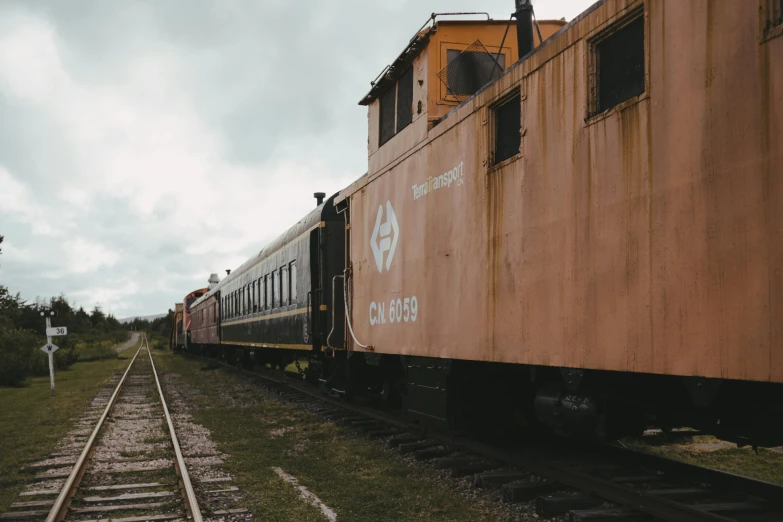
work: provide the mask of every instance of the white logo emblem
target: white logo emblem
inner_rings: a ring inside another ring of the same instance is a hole
[[[381,222],[383,215],[383,205],[379,206],[377,217],[373,232],[371,238],[371,247],[379,272],[383,272],[383,258],[384,252],[388,251],[385,265],[387,272],[390,268],[395,251],[399,234],[399,230],[396,216],[389,200],[386,205],[386,222],[382,224]]]

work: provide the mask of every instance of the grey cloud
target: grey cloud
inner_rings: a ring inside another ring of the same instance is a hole
[[[164,312],[187,292],[204,284],[209,273],[235,267],[298,219],[293,211],[282,217],[267,206],[284,198],[289,208],[310,209],[313,190],[337,190],[366,171],[366,108],[356,105],[380,70],[394,59],[431,12],[489,9],[496,18],[506,18],[513,9],[513,0],[437,0],[429,2],[301,2],[240,0],[158,0],[109,2],[90,0],[19,0],[0,3],[0,17],[19,11],[46,20],[56,31],[59,56],[69,77],[82,87],[126,95],[121,102],[143,102],[143,94],[127,93],[129,76],[143,58],[161,59],[167,68],[165,78],[144,78],[164,102],[150,106],[155,110],[190,108],[209,137],[198,134],[178,158],[212,138],[219,157],[198,164],[206,173],[191,173],[154,155],[167,151],[133,150],[132,160],[141,158],[136,175],[151,181],[140,187],[103,183],[113,172],[88,172],[95,154],[103,153],[107,145],[124,144],[136,127],[111,128],[92,149],[70,139],[71,132],[48,105],[19,100],[0,86],[0,163],[58,223],[56,237],[42,235],[18,216],[0,213],[0,233],[6,236],[0,263],[0,281],[30,299],[64,292],[88,308],[98,301],[120,317]],[[95,246],[99,255],[117,254],[115,262],[80,271],[94,259],[67,260],[69,242],[79,238]],[[137,193],[163,185],[176,173],[177,186],[158,201],[155,193]],[[85,204],[67,204],[62,196],[66,189],[86,194]],[[288,185],[286,168],[314,169]],[[226,180],[238,179],[236,169],[246,169],[248,181],[239,188]],[[109,168],[121,167],[129,152],[123,149],[120,164],[108,162]],[[586,7],[591,0],[570,0],[570,4]],[[150,211],[138,209],[146,201],[155,202]],[[562,15],[573,16],[579,10],[570,6]],[[135,141],[136,147],[150,145],[144,140]],[[196,181],[208,181],[207,192]],[[268,185],[279,191],[270,198]],[[210,248],[192,248],[206,242]]]

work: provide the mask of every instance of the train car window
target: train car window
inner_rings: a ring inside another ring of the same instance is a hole
[[[492,79],[499,77],[505,67],[505,55],[501,53],[500,55],[473,51],[447,50],[447,85],[448,93],[459,96],[471,96]]]
[[[273,289],[273,293],[272,308],[278,307],[280,302],[279,297],[280,293],[279,292],[279,275],[277,271],[273,271],[271,275],[272,275],[272,281],[271,281]]]
[[[519,92],[501,101],[500,104],[493,108],[495,124],[494,126],[495,138],[495,143],[493,164],[497,164],[518,154],[520,150],[521,140],[521,102]]]
[[[289,304],[289,288],[288,271],[286,266],[280,268],[281,295],[281,306],[285,306]]]
[[[399,132],[412,122],[413,114],[413,70],[410,66],[403,74],[398,81],[397,89],[396,112],[396,132]]]
[[[628,24],[604,38],[597,41],[594,45],[594,57],[596,61],[596,85],[597,93],[596,113],[605,111],[633,97],[641,94],[645,91],[644,22],[643,16],[639,16]]]
[[[380,105],[379,112],[379,147],[412,122],[413,114],[413,88],[414,80],[412,67],[409,67],[396,82],[380,95],[379,100]]]
[[[269,309],[271,307],[272,299],[271,295],[272,289],[269,280],[269,275],[264,276],[265,298],[265,309]]]
[[[769,30],[779,25],[783,24],[783,0],[765,0],[766,2],[767,21],[765,29]]]
[[[379,145],[383,144],[393,137],[395,133],[395,117],[396,83],[380,95],[380,114]]]
[[[297,291],[296,284],[297,286],[296,267],[296,262],[291,262],[289,267],[290,281],[290,302],[295,304],[297,295]]]
[[[252,313],[258,312],[257,311],[256,286],[256,284],[254,280],[249,286],[250,294],[251,305],[251,309]]]

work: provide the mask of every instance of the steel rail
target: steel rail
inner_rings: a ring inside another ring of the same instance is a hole
[[[188,515],[195,522],[202,522],[203,520],[196,496],[187,470],[175,430],[171,416],[168,409],[150,350],[145,336],[144,341],[147,345],[148,354],[157,386],[161,402],[163,406],[166,421],[169,431],[175,453],[175,462],[178,474],[180,478],[180,488],[182,489]]]
[[[97,436],[116,399],[130,369],[133,365],[144,344],[142,342],[115,389],[95,427],[87,441],[86,444],[59,494],[46,519],[46,522],[60,522],[64,520],[74,495],[83,476],[90,457],[94,449]]]

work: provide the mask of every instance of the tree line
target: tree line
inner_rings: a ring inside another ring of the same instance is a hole
[[[15,386],[23,384],[27,376],[48,375],[48,357],[40,348],[45,344],[45,321],[40,312],[54,310],[56,315],[52,319],[52,326],[66,326],[69,334],[52,339],[60,348],[54,355],[55,368],[64,369],[79,361],[116,357],[116,353],[111,349],[114,345],[123,342],[129,338],[128,326],[122,324],[111,314],[106,314],[97,306],[89,313],[82,307],[74,308],[64,295],[29,303],[18,294],[12,296],[4,285],[0,285],[0,385]],[[0,235],[0,244],[4,238]]]
[[[164,349],[168,348],[174,323],[174,311],[169,309],[167,315],[152,320],[137,318],[127,324],[134,330],[148,332],[148,337],[151,348]]]

